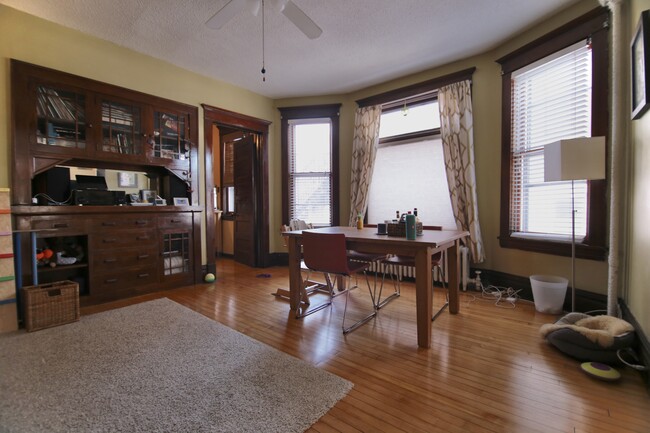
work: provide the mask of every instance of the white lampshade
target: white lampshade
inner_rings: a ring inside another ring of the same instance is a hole
[[[606,166],[605,137],[589,137],[585,138],[566,139],[544,145],[544,181],[587,180],[604,179],[606,176]]]

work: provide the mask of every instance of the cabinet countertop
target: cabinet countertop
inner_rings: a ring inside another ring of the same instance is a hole
[[[26,216],[39,215],[66,215],[109,214],[144,213],[158,214],[163,213],[196,212],[203,212],[202,206],[105,206],[29,206],[15,205],[10,207],[12,215],[22,215]]]

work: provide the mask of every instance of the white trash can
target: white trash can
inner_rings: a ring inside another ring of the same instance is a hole
[[[562,277],[547,275],[531,275],[530,279],[535,307],[538,312],[549,314],[561,314],[568,284],[568,280]]]

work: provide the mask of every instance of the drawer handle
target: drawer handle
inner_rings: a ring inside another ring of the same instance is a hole
[[[68,228],[68,224],[66,223],[54,223],[53,226],[53,228]]]
[[[109,278],[111,279],[107,279],[106,278],[105,283],[115,283],[119,280],[116,278]]]
[[[117,260],[114,258],[106,258],[108,259],[104,259],[104,263],[115,263]]]
[[[116,226],[117,224],[117,223],[113,221],[114,222],[109,222],[106,221],[102,222],[102,225],[105,226]]]
[[[116,239],[114,238],[106,238],[108,239],[103,239],[103,242],[106,243],[112,243],[116,242]]]
[[[144,235],[146,236],[140,236],[136,237],[136,240],[140,241],[145,240],[149,240],[150,238],[151,237]]]
[[[183,221],[180,219],[171,219],[170,222],[173,223],[180,223]]]
[[[149,254],[140,254],[142,255],[138,255],[137,259],[140,259],[138,260],[149,258]]]
[[[145,278],[149,276],[149,273],[140,273],[142,274],[138,274],[138,278]]]
[[[147,224],[147,220],[136,220],[135,223],[137,225],[145,225]]]

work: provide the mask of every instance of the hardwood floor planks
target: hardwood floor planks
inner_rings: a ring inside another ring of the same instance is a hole
[[[286,301],[270,295],[278,288],[288,286],[288,268],[253,269],[221,258],[217,265],[217,282],[181,288],[82,309],[82,314],[89,314],[165,296],[223,324],[273,347],[353,382],[354,389],[308,430],[319,433],[348,432],[527,432],[639,432],[650,432],[650,398],[638,372],[621,368],[622,380],[617,383],[601,382],[587,376],[578,369],[579,363],[549,346],[539,335],[540,326],[557,318],[536,312],[532,303],[518,302],[515,309],[497,308],[492,300],[483,300],[474,293],[461,293],[460,313],[454,316],[445,311],[433,324],[432,348],[428,350],[417,348],[416,337],[414,284],[403,283],[402,296],[381,309],[376,319],[345,336],[341,332],[344,297],[336,298],[333,306],[296,321]],[[367,310],[369,293],[357,290],[350,302],[353,309]],[[439,287],[434,293],[434,302],[442,301],[443,293]]]

